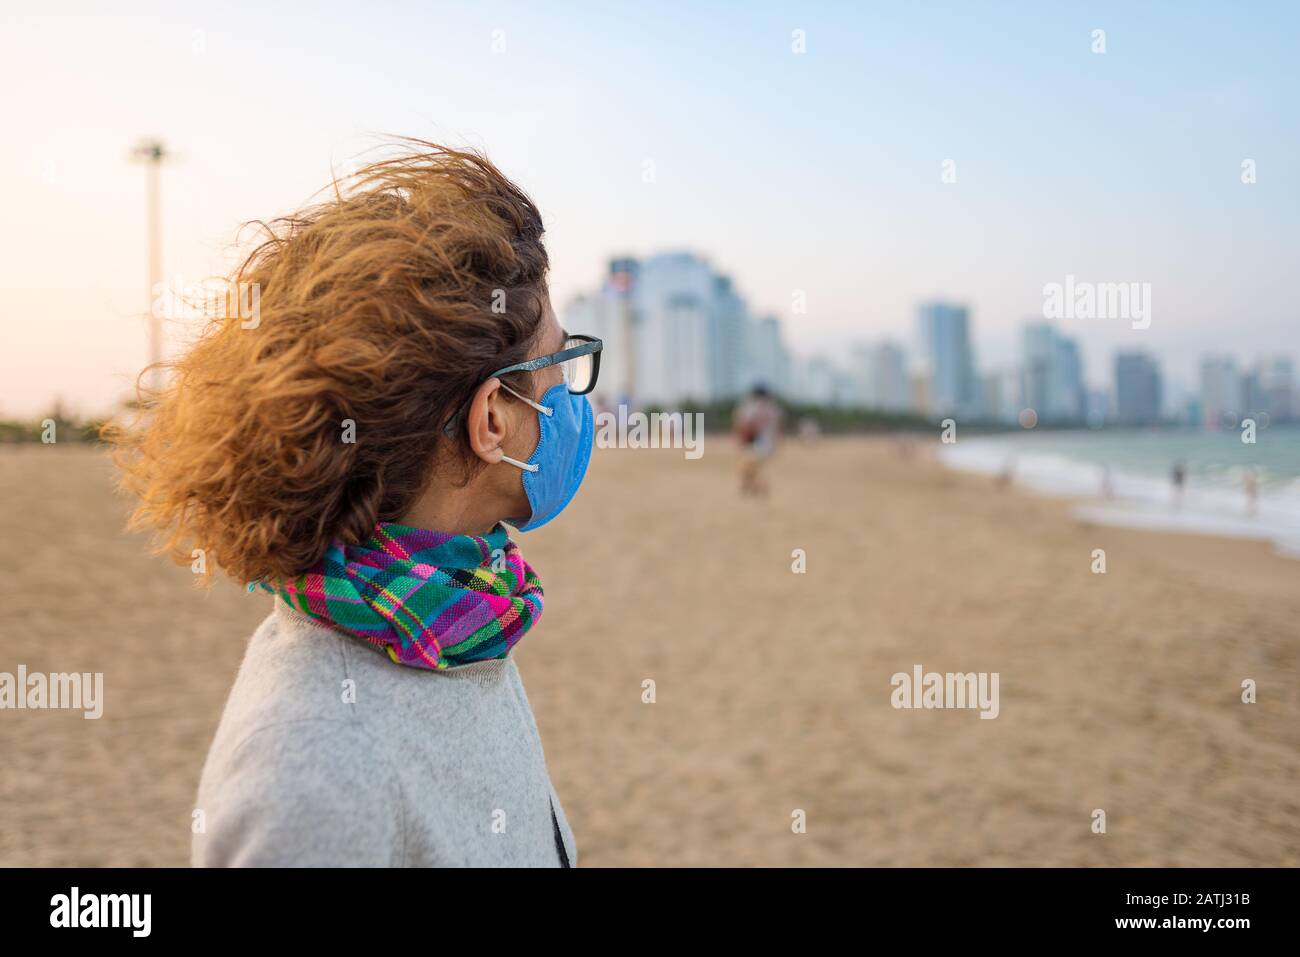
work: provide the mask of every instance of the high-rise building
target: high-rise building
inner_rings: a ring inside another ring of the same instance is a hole
[[[635,317],[630,296],[636,279],[637,265],[635,259],[611,259],[606,277],[597,293],[580,295],[568,303],[561,314],[561,323],[570,333],[589,334],[602,339],[604,344],[601,357],[601,374],[593,401],[613,406],[628,399],[635,391],[634,362],[632,345]]]
[[[1235,427],[1243,416],[1245,411],[1242,378],[1238,373],[1235,361],[1230,355],[1206,356],[1201,362],[1200,375],[1202,413],[1204,425],[1208,428]]]
[[[704,261],[688,253],[671,253],[651,257],[641,262],[638,279],[633,289],[633,299],[636,316],[634,352],[638,399],[646,404],[667,405],[685,400],[708,401],[713,398],[711,348],[717,337],[710,327],[714,314],[715,273]]]
[[[1024,406],[1046,421],[1051,415],[1052,368],[1055,357],[1055,333],[1051,326],[1043,323],[1025,325],[1022,334],[1022,382],[1021,393]]]
[[[636,393],[635,364],[633,349],[634,329],[636,318],[632,295],[640,265],[631,256],[611,259],[601,293],[606,315],[606,327],[609,334],[602,357],[602,364],[612,361],[614,375],[610,383],[608,394],[613,397],[613,404],[625,403]]]
[[[1257,372],[1263,407],[1273,421],[1282,422],[1292,421],[1300,411],[1296,406],[1293,365],[1290,359],[1285,357],[1274,357],[1259,360]]]
[[[999,370],[981,376],[981,406],[983,415],[988,421],[1009,424],[1017,422],[1020,413],[1024,407],[1021,397],[1023,376],[1019,370]]]
[[[613,258],[599,293],[577,297],[565,307],[561,323],[572,332],[588,332],[605,340],[600,379],[595,398],[597,402],[668,406],[735,398],[760,381],[779,394],[789,386],[789,356],[782,341],[778,321],[771,317],[756,322],[730,278],[716,272],[706,261],[688,252],[673,252],[643,259]]]
[[[978,415],[978,401],[973,352],[971,347],[968,311],[965,306],[935,302],[920,305],[917,315],[917,336],[919,348],[920,373],[928,381],[926,413],[932,415]]]
[[[1114,417],[1114,407],[1110,393],[1105,389],[1088,389],[1086,393],[1085,412],[1086,420],[1089,426],[1098,428],[1104,425],[1107,420]]]
[[[1025,326],[1022,335],[1022,379],[1021,392],[1025,407],[1035,410],[1039,422],[1077,422],[1083,419],[1086,409],[1086,400],[1081,359],[1076,341],[1061,335],[1048,323],[1030,323]]]
[[[710,363],[711,395],[718,398],[728,398],[740,395],[744,388],[748,328],[751,323],[746,303],[736,291],[729,277],[715,274],[712,306],[708,320]]]
[[[1115,382],[1115,420],[1122,425],[1149,425],[1160,421],[1162,395],[1160,370],[1154,360],[1143,352],[1124,352],[1116,355],[1114,364]]]
[[[911,409],[918,411],[928,410],[930,406],[930,384],[928,376],[923,373],[913,373],[910,378]]]
[[[791,382],[790,355],[782,339],[779,320],[773,316],[767,316],[747,325],[745,366],[740,383],[742,391],[747,391],[755,385],[762,385],[778,395],[789,391]]]
[[[1059,406],[1063,420],[1069,422],[1078,422],[1085,418],[1087,410],[1087,399],[1082,360],[1077,340],[1064,336],[1058,337],[1057,348],[1057,382]]]
[[[853,350],[855,404],[871,409],[897,413],[909,410],[911,406],[911,390],[904,351],[900,345],[890,340],[861,346]]]
[[[1240,416],[1253,418],[1262,415],[1267,415],[1267,402],[1262,385],[1260,370],[1256,368],[1244,370],[1239,377],[1241,401]]]
[[[838,383],[839,375],[830,360],[823,356],[800,357],[793,361],[794,377],[792,391],[796,399],[809,404],[827,406],[836,404],[839,393]]]

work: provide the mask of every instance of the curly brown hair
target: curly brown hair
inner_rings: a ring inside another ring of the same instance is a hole
[[[396,520],[426,488],[440,441],[458,450],[467,478],[475,465],[463,434],[448,440],[441,430],[491,371],[526,359],[541,329],[548,301],[542,219],[531,200],[482,155],[406,139],[401,155],[368,165],[331,189],[331,199],[260,226],[266,235],[231,277],[231,288],[258,289],[259,316],[255,327],[235,316],[211,319],[193,348],[168,365],[173,375],[156,393],[139,386],[140,413],[133,423],[114,423],[105,432],[123,474],[121,486],[139,500],[130,525],[161,533],[158,549],[187,564],[195,546],[238,581],[299,575],[317,563],[334,537],[352,545],[367,539],[377,521]],[[354,423],[355,442],[344,441],[346,421]]]

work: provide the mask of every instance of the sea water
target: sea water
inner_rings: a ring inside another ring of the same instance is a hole
[[[1032,431],[1001,436],[964,438],[942,448],[941,457],[952,468],[988,474],[1009,474],[1017,484],[1035,491],[1076,498],[1075,515],[1093,522],[1172,531],[1272,540],[1279,552],[1300,559],[1300,426],[1273,426],[1258,430],[1253,443],[1243,442],[1239,431],[1101,429],[1069,431]],[[1246,494],[1246,474],[1252,470],[1256,476],[1258,497],[1253,513]],[[1176,462],[1186,469],[1182,496],[1175,495],[1171,477]]]

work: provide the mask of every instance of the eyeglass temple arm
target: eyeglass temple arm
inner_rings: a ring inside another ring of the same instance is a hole
[[[592,355],[603,351],[603,339],[592,338],[581,345],[552,354],[544,356],[499,369],[485,379],[497,378],[513,372],[522,371],[532,372],[585,355]],[[464,412],[464,406],[468,404],[468,400],[453,416],[443,428],[443,433],[449,437],[454,436],[456,427]]]

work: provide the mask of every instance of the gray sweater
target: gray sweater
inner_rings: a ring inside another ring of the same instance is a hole
[[[573,836],[549,778],[538,730],[513,658],[496,660],[435,672],[399,665],[359,640],[324,627],[279,602],[251,639],[203,769],[196,807],[191,859],[195,866],[563,866],[557,834],[571,866],[577,863]]]

